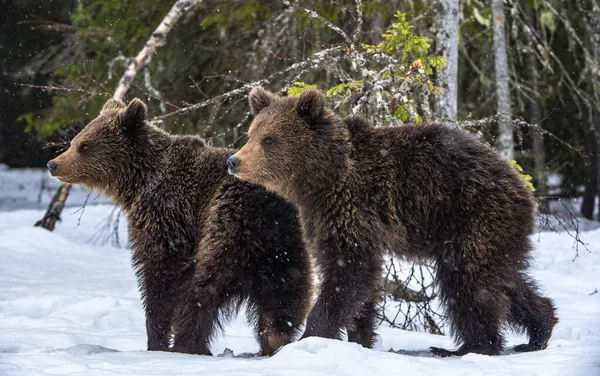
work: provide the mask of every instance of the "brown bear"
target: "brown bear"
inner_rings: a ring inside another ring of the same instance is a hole
[[[230,173],[245,181],[261,184],[292,202],[299,210],[303,232],[311,250],[315,252],[322,279],[318,298],[308,317],[304,337],[317,336],[337,339],[345,327],[349,340],[367,347],[372,346],[375,313],[383,254],[386,250],[413,260],[434,260],[437,267],[436,283],[456,340],[461,346],[455,351],[432,348],[433,353],[441,356],[460,355],[470,352],[493,355],[499,354],[503,348],[502,324],[506,323],[527,332],[530,342],[515,347],[515,351],[531,351],[545,348],[557,321],[551,300],[540,295],[535,283],[527,274],[531,245],[528,237],[534,230],[535,201],[533,195],[515,169],[495,151],[465,132],[451,126],[418,124],[383,128],[372,128],[360,118],[351,117],[343,119],[325,109],[325,97],[317,90],[307,90],[298,98],[281,97],[256,87],[249,96],[251,110],[255,116],[249,130],[247,144],[228,160]]]
[[[126,107],[122,102],[110,99],[104,106],[99,116],[83,129],[71,142],[69,149],[47,164],[51,173],[62,182],[81,185],[109,196],[127,215],[132,258],[145,308],[148,350],[168,350],[172,326],[175,334],[173,351],[210,355],[208,346],[215,329],[221,327],[220,317],[228,317],[240,307],[242,302],[247,302],[250,322],[254,325],[262,353],[269,355],[298,335],[310,306],[311,283],[310,256],[304,247],[297,212],[293,206],[281,198],[259,186],[240,181],[227,174],[226,159],[236,150],[208,147],[200,138],[193,136],[173,136],[146,122],[146,105],[136,98]]]

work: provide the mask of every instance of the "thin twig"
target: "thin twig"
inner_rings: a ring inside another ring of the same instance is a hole
[[[211,98],[199,103],[184,107],[172,112],[152,118],[151,121],[162,120],[175,115],[182,115],[188,112],[206,107],[208,105],[216,103],[222,103],[234,96],[245,94],[255,87],[265,85],[270,83],[275,79],[289,72],[301,69],[309,69],[316,65],[320,64],[335,53],[342,50],[340,46],[336,46],[322,50],[314,54],[308,59],[294,64],[284,69],[274,73],[267,77],[244,85],[238,88],[217,96]]]
[[[289,7],[296,9],[305,13],[311,17],[311,18],[316,19],[320,21],[332,30],[340,35],[352,49],[356,49],[354,43],[347,33],[337,26],[333,24],[329,21],[320,15],[316,12],[305,8],[298,7],[293,5],[287,0],[282,0],[282,3]]]

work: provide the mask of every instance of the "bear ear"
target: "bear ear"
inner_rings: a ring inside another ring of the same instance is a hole
[[[308,89],[301,94],[298,100],[296,107],[299,116],[306,120],[310,124],[312,124],[321,117],[324,116],[325,110],[325,100],[324,96],[321,91],[314,89]]]
[[[101,112],[105,112],[111,110],[119,110],[126,107],[124,103],[119,100],[111,98],[104,105],[101,111]]]
[[[249,93],[249,103],[252,114],[256,116],[257,114],[272,103],[274,95],[270,92],[265,90],[261,87],[256,87]]]
[[[139,99],[135,97],[127,106],[127,107],[121,110],[121,119],[123,126],[126,130],[135,130],[143,124],[146,119],[147,111],[146,105]]]

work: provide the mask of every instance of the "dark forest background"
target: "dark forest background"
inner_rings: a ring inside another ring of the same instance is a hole
[[[435,44],[445,27],[439,16],[445,3],[458,3],[458,74],[453,78],[457,85],[457,121],[494,143],[498,134],[498,97],[495,53],[499,47],[505,48],[508,60],[509,99],[513,128],[515,160],[532,179],[538,196],[547,199],[582,197],[582,214],[591,219],[598,193],[600,134],[600,13],[598,0],[508,0],[503,2],[504,47],[494,41],[494,25],[500,19],[494,18],[490,2],[481,0],[442,1],[434,0],[394,1],[384,0],[364,1],[359,15],[353,1],[223,1],[207,0],[187,12],[168,35],[164,44],[138,74],[125,99],[142,98],[161,127],[176,133],[199,133],[215,145],[241,145],[250,119],[245,101],[246,91],[218,97],[254,82],[291,95],[313,84],[327,91],[337,111],[348,114],[367,92],[373,100],[360,111],[377,122],[383,110],[399,122],[430,120],[435,114],[437,88],[433,86],[441,67],[436,59],[448,46]],[[104,102],[111,97],[131,58],[135,57],[172,6],[174,1],[136,0],[0,0],[0,162],[11,167],[40,167],[53,157],[76,131],[96,116]],[[366,75],[360,69],[385,72],[385,62],[368,49],[385,42],[384,32],[394,30],[393,23],[404,23],[395,30],[409,33],[402,48],[382,51],[405,65],[402,82],[411,82],[403,91],[383,90],[380,98],[374,88],[385,73]],[[344,58],[311,59],[317,52],[346,44],[343,36],[324,21],[336,26],[360,43]],[[309,60],[311,65],[279,74],[294,64]],[[171,113],[205,101],[196,109]],[[319,19],[300,9],[317,11]],[[431,46],[419,45],[425,36]],[[400,20],[395,13],[401,12],[405,18]],[[354,35],[360,20],[361,29]]]

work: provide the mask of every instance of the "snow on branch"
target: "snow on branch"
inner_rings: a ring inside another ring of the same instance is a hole
[[[238,88],[198,103],[185,107],[169,113],[152,118],[151,122],[159,121],[175,115],[180,115],[195,110],[203,108],[210,104],[221,103],[234,96],[244,94],[253,88],[271,83],[274,79],[282,76],[287,73],[299,70],[303,72],[320,67],[325,60],[336,61],[342,59],[339,57],[335,57],[334,54],[342,50],[342,46],[336,46],[319,51],[309,58],[301,62],[295,63],[284,69],[274,73],[265,78],[246,84]]]
[[[113,96],[114,99],[122,100],[124,96],[140,69],[149,63],[152,55],[157,49],[165,44],[166,36],[184,13],[192,9],[199,4],[202,0],[177,0],[171,9],[153,33],[142,49],[129,65],[125,73],[120,80]]]

